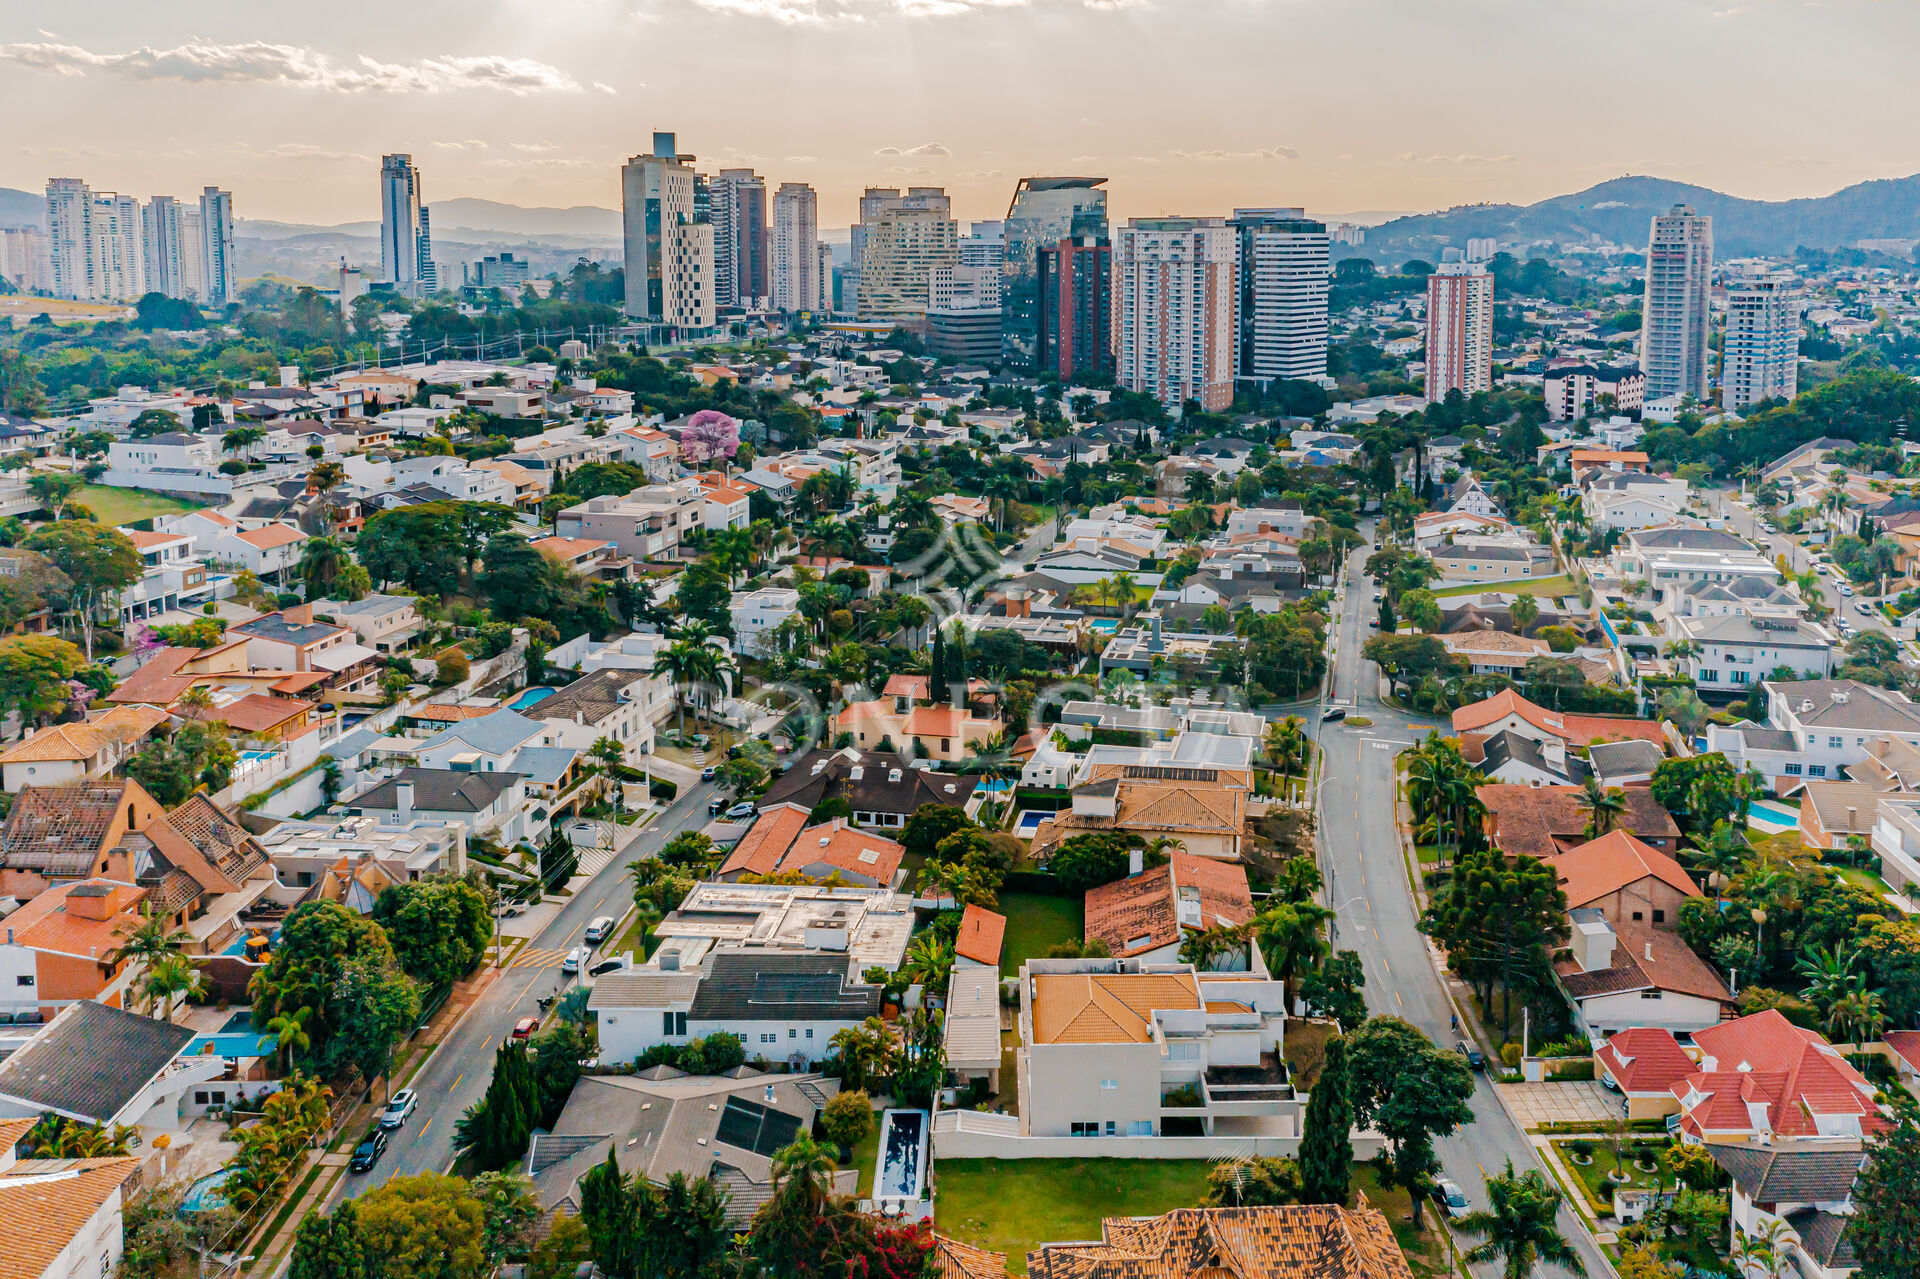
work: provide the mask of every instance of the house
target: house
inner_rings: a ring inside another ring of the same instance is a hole
[[[1588,764],[1593,775],[1602,787],[1607,789],[1649,785],[1654,772],[1666,756],[1659,745],[1641,738],[1618,742],[1598,742],[1588,748]]]
[[[1498,503],[1484,489],[1477,478],[1469,474],[1462,476],[1451,485],[1442,496],[1440,504],[1448,513],[1462,513],[1486,517],[1504,518],[1504,514]]]
[[[1571,909],[1594,908],[1611,924],[1637,923],[1671,931],[1677,925],[1680,907],[1690,898],[1701,896],[1698,888],[1672,855],[1650,846],[1627,832],[1617,829],[1550,858]]]
[[[516,752],[523,746],[550,746],[555,744],[552,727],[507,708],[501,708],[480,716],[458,720],[406,750],[424,767],[442,769],[457,767],[468,770],[491,771],[506,769]]]
[[[722,882],[748,875],[765,876],[796,873],[817,881],[835,878],[860,887],[892,887],[905,852],[902,844],[848,825],[845,818],[834,818],[818,825],[804,826],[805,811],[792,804],[778,804],[765,809],[721,866],[717,876]]]
[[[1705,616],[1672,615],[1670,623],[1673,636],[1698,648],[1679,664],[1682,672],[1691,677],[1704,695],[1722,691],[1745,695],[1752,685],[1780,666],[1823,681],[1833,668],[1834,654],[1842,649],[1836,637],[1821,625],[1794,617],[1731,613]]]
[[[1296,500],[1267,502],[1256,508],[1237,508],[1229,512],[1224,530],[1229,539],[1245,534],[1276,534],[1297,542],[1305,537],[1314,521],[1306,514]]]
[[[1792,1147],[1773,1149],[1715,1143],[1706,1148],[1731,1180],[1731,1225],[1735,1239],[1751,1245],[1765,1238],[1802,1279],[1846,1279],[1859,1268],[1849,1231],[1855,1213],[1850,1197],[1866,1157],[1854,1144],[1805,1149]]]
[[[123,529],[124,534],[140,554],[144,565],[140,579],[120,592],[119,609],[123,624],[149,618],[171,611],[195,607],[214,598],[217,582],[210,581],[206,566],[194,551],[194,539],[185,533]],[[30,572],[44,571],[43,562],[30,561]],[[20,576],[21,566],[8,569],[7,576]],[[31,553],[15,551],[10,555],[26,559]]]
[[[1477,759],[1482,743],[1495,733],[1509,730],[1538,740],[1557,739],[1570,748],[1583,748],[1602,741],[1642,740],[1664,748],[1665,736],[1660,723],[1619,716],[1570,714],[1546,710],[1509,688],[1485,700],[1455,709],[1451,718],[1454,735],[1461,738],[1463,750],[1470,759]]]
[[[1187,964],[1152,964],[1120,959],[1030,959],[1019,971],[1019,1132],[1024,1137],[1167,1136],[1169,1126],[1243,1137],[1296,1131],[1304,1102],[1281,1082],[1279,1063],[1284,1054],[1285,990],[1265,972],[1256,947],[1252,972],[1208,973]],[[1169,1107],[1191,1111],[1169,1117]]]
[[[1687,508],[1684,494],[1677,499],[1665,491],[1666,485],[1656,482],[1652,484],[1596,485],[1583,496],[1582,503],[1586,510],[1589,526],[1597,530],[1617,529],[1632,530],[1672,524],[1683,516]]]
[[[657,1044],[681,1045],[719,1031],[741,1037],[750,1061],[788,1062],[799,1068],[828,1056],[833,1035],[880,1014],[883,988],[862,984],[849,975],[850,961],[844,952],[784,952],[760,950],[721,950],[710,954],[698,971],[630,970],[604,975],[594,987],[587,1006],[596,1015],[602,1060],[630,1061]]]
[[[1467,662],[1472,674],[1494,674],[1517,679],[1531,659],[1552,655],[1552,649],[1545,640],[1498,630],[1469,630],[1437,637],[1449,652]]]
[[[1823,851],[1844,850],[1855,840],[1870,841],[1877,822],[1880,792],[1868,782],[1808,781],[1803,790],[1798,822],[1801,839],[1809,848]]]
[[[1476,793],[1486,810],[1483,826],[1489,839],[1506,853],[1552,860],[1564,852],[1589,842],[1590,815],[1582,787],[1491,784],[1478,787]],[[1671,816],[1645,789],[1634,788],[1621,791],[1626,807],[1614,818],[1615,826],[1656,851],[1669,854],[1678,847],[1679,829]]]
[[[1646,582],[1654,601],[1670,601],[1693,584],[1704,582],[1727,584],[1749,576],[1777,585],[1782,573],[1773,560],[1733,533],[1689,524],[1671,524],[1630,531],[1616,548],[1612,558],[1614,569],[1624,579]]]
[[[15,1020],[23,1013],[41,1020],[74,1003],[99,998],[117,1005],[126,995],[127,962],[117,956],[126,934],[139,927],[148,891],[134,883],[91,878],[48,888],[6,917],[4,942],[0,944],[0,977],[6,978],[4,1000]]]
[[[340,817],[311,822],[282,821],[259,839],[271,859],[275,881],[267,896],[279,903],[293,905],[314,901],[335,901],[360,914],[369,914],[384,888],[439,875],[457,877],[467,872],[465,825],[414,820],[402,826],[382,826],[372,817]]]
[[[603,737],[620,744],[628,756],[652,753],[655,719],[663,718],[673,708],[672,688],[663,675],[611,667],[591,672],[527,708],[527,717],[545,726],[547,732],[540,745],[569,746],[585,754]]]
[[[94,1279],[119,1272],[124,1238],[123,1206],[127,1185],[139,1169],[140,1159],[128,1156],[58,1159],[19,1158],[15,1151],[34,1123],[33,1119],[0,1121],[0,1255],[10,1279]]]
[[[1156,1217],[1108,1218],[1102,1223],[1100,1240],[1080,1243],[1046,1243],[1027,1254],[1028,1279],[1195,1279],[1200,1276],[1230,1275],[1243,1279],[1408,1279],[1411,1273],[1385,1215],[1365,1204],[1364,1195],[1355,1209],[1334,1205],[1292,1205],[1234,1208],[1180,1208]]]
[[[1596,907],[1577,907],[1569,911],[1571,926],[1570,957],[1554,963],[1555,978],[1575,1010],[1579,1027],[1596,1043],[1632,1027],[1653,1028],[1678,1034],[1692,1034],[1718,1024],[1734,999],[1718,974],[1674,933],[1640,923],[1611,921]]]
[[[344,626],[315,620],[316,605],[308,603],[271,613],[230,628],[229,638],[246,640],[246,658],[256,670],[318,672],[325,676],[321,686],[350,692],[367,686],[377,674],[374,650],[356,642],[353,632]]]
[[[290,524],[275,522],[260,527],[229,532],[215,538],[207,553],[209,560],[232,564],[253,573],[262,580],[285,584],[292,580],[291,574],[301,561],[308,535]]]
[[[169,718],[164,708],[149,706],[116,706],[81,722],[55,725],[39,729],[0,755],[0,783],[8,793],[16,793],[27,785],[60,785],[103,775],[122,764]]]
[[[1161,838],[1177,839],[1193,855],[1238,861],[1245,833],[1247,791],[1221,768],[1131,764],[1120,766],[1110,775],[1074,786],[1071,806],[1039,822],[1031,846],[1035,858],[1042,861],[1065,840],[1090,831],[1118,831],[1146,844]]]
[[[1151,963],[1177,962],[1184,937],[1217,928],[1244,926],[1255,916],[1244,867],[1174,850],[1168,863],[1086,891],[1084,936],[1102,941],[1111,956]],[[1245,971],[1247,960],[1244,944],[1237,955],[1220,955],[1210,968]]]
[[[555,521],[554,535],[614,545],[621,553],[635,560],[677,560],[683,536],[704,526],[705,496],[696,481],[645,486],[625,495],[599,496],[561,511]]]
[[[1436,545],[1430,554],[1442,584],[1476,584],[1553,576],[1555,567],[1553,551],[1533,542],[1507,538],[1456,537],[1451,544]]]
[[[974,904],[968,904],[963,911],[961,923],[955,941],[956,964],[987,968],[997,971],[1000,963],[1007,917]]]
[[[1693,1038],[1701,1057],[1696,1072],[1671,1086],[1681,1109],[1667,1124],[1689,1144],[1738,1143],[1782,1146],[1834,1138],[1858,1140],[1879,1134],[1890,1125],[1873,1100],[1875,1089],[1823,1035],[1791,1024],[1778,1010],[1770,1009],[1697,1031]]]
[[[353,602],[323,600],[313,603],[315,619],[327,618],[350,629],[357,643],[381,654],[404,653],[425,627],[413,597],[375,593]]]
[[[799,593],[797,589],[767,586],[753,591],[734,595],[728,605],[733,635],[742,652],[764,657],[773,655],[779,642],[772,632],[798,613]]]
[[[834,752],[816,749],[794,761],[772,784],[759,800],[763,808],[788,802],[811,811],[828,798],[845,798],[851,806],[854,824],[890,829],[902,827],[923,803],[966,808],[981,779],[976,775],[950,774],[912,767],[908,759],[896,753],[847,747]]]
[[[546,822],[534,819],[526,809],[526,787],[524,774],[501,771],[470,771],[410,767],[343,802],[351,816],[370,817],[383,825],[406,825],[416,820],[463,824],[472,836],[489,836],[506,845],[543,836]]]
[[[1539,740],[1508,729],[1488,737],[1482,744],[1481,773],[1491,782],[1531,786],[1582,785],[1590,771],[1585,761],[1567,752],[1565,743],[1556,738]]]
[[[1920,708],[1899,691],[1884,690],[1850,679],[1805,681],[1764,681],[1769,725],[1790,735],[1801,758],[1784,766],[1788,778],[1838,778],[1841,770],[1866,761],[1870,742],[1889,737],[1920,747]]]
[[[705,881],[695,885],[677,907],[653,927],[659,946],[644,967],[676,973],[698,969],[716,949],[788,952],[835,952],[844,954],[850,971],[863,972],[876,967],[895,973],[903,961],[914,922],[913,901],[908,894],[882,888]]]
[[[1612,1083],[1626,1100],[1627,1118],[1634,1120],[1660,1119],[1678,1112],[1678,1100],[1671,1091],[1672,1085],[1697,1071],[1697,1063],[1685,1051],[1672,1031],[1658,1027],[1632,1026],[1612,1034],[1596,1048],[1594,1055],[1597,1075]]]
[[[0,1063],[0,1122],[55,1114],[82,1124],[127,1125],[142,1129],[149,1140],[161,1133],[178,1134],[197,1113],[190,1091],[224,1075],[231,1065],[223,1055],[184,1056],[195,1035],[187,1028],[92,1001],[80,1001],[67,1006],[21,1048]],[[0,1144],[0,1160],[12,1148]],[[0,1264],[11,1259],[0,1253]]]
[[[1512,534],[1514,529],[1505,518],[1462,512],[1430,512],[1416,516],[1414,527],[1414,545],[1420,552],[1431,555],[1434,549],[1449,540],[1463,535],[1496,536]]]
[[[624,1174],[660,1186],[678,1174],[694,1182],[714,1180],[727,1200],[726,1220],[733,1229],[744,1230],[756,1211],[772,1196],[772,1157],[797,1136],[810,1132],[828,1101],[840,1091],[838,1079],[809,1073],[766,1075],[745,1067],[722,1076],[694,1076],[665,1065],[628,1076],[585,1075],[577,1082],[551,1132],[536,1132],[530,1143],[524,1168],[543,1211],[577,1214],[582,1210],[581,1179],[612,1156]],[[834,1193],[851,1194],[859,1176],[852,1168],[833,1174]],[[595,997],[611,984],[671,980],[617,975],[601,979]]]
[[[971,708],[932,701],[930,688],[921,687],[910,693],[892,692],[897,687],[906,687],[896,679],[889,682],[887,694],[878,699],[851,703],[836,717],[835,733],[852,734],[855,747],[904,750],[913,756],[954,763],[980,753],[987,743],[1005,734],[1005,722],[996,717],[977,715]]]

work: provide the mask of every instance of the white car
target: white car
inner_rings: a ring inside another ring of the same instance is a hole
[[[394,1093],[379,1119],[379,1128],[390,1130],[401,1128],[418,1104],[418,1096],[413,1089],[403,1088]]]
[[[583,940],[590,945],[597,945],[604,941],[611,932],[616,922],[613,916],[603,916],[593,918],[587,928]]]
[[[1444,1179],[1438,1182],[1438,1196],[1442,1202],[1450,1219],[1460,1219],[1470,1214],[1471,1207],[1462,1189],[1455,1183]]]
[[[1852,597],[1855,593],[1854,589],[1849,585],[1841,584],[1838,588],[1840,594],[1844,597]]]
[[[1865,600],[1856,601],[1855,607],[1856,611],[1864,615],[1872,615],[1874,611],[1873,605],[1869,602]]]
[[[569,951],[563,960],[561,970],[563,974],[574,975],[580,972],[589,955],[588,949],[584,947],[575,947]]]

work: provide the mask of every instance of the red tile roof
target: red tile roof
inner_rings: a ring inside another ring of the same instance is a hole
[[[1676,1082],[1697,1071],[1697,1064],[1686,1053],[1670,1031],[1658,1028],[1637,1027],[1624,1030],[1607,1040],[1596,1052],[1596,1059],[1625,1092],[1666,1092]]]
[[[1651,876],[1690,896],[1700,896],[1699,889],[1682,868],[1670,855],[1651,847],[1624,830],[1616,830],[1551,859],[1566,894],[1569,909],[1583,906]]]
[[[957,955],[980,964],[997,967],[1000,961],[1006,920],[1005,916],[987,910],[977,905],[969,904],[964,911],[955,945]]]
[[[780,802],[763,810],[754,824],[735,846],[720,868],[720,874],[743,874],[770,875],[778,870],[781,861],[805,827],[809,814],[808,808]]]
[[[1531,856],[1545,860],[1589,842],[1586,831],[1589,815],[1581,786],[1533,786],[1500,783],[1478,787],[1476,794],[1486,808],[1488,828],[1496,844],[1510,854]],[[1679,831],[1670,814],[1653,799],[1649,789],[1635,787],[1621,791],[1627,807],[1616,817],[1617,827],[1643,840],[1677,840]]]
[[[849,825],[840,817],[830,822],[803,830],[781,861],[780,870],[795,870],[823,864],[834,870],[871,880],[882,885],[890,884],[905,854],[904,846],[885,837],[867,833]]]
[[[1538,706],[1510,688],[1484,700],[1460,708],[1453,713],[1452,726],[1456,734],[1475,733],[1513,715],[1544,733],[1558,737],[1572,745],[1585,746],[1597,741],[1641,739],[1665,746],[1664,732],[1658,722],[1618,716],[1563,714]]]
[[[1113,956],[1122,958],[1154,950],[1178,942],[1183,932],[1179,907],[1183,898],[1195,901],[1200,929],[1244,924],[1254,917],[1246,871],[1239,865],[1175,851],[1168,864],[1086,891],[1084,935],[1104,941]]]
[[[1766,1102],[1766,1122],[1774,1134],[1810,1137],[1821,1135],[1814,1116],[1857,1116],[1862,1134],[1879,1133],[1889,1125],[1872,1103],[1872,1086],[1819,1033],[1792,1025],[1778,1010],[1771,1009],[1696,1032],[1693,1041],[1702,1054],[1701,1070],[1671,1089],[1684,1100],[1690,1093],[1704,1094],[1704,1099],[1687,1109],[1683,1124],[1696,1134],[1711,1131],[1750,1131],[1754,1125],[1745,1106],[1750,1102]]]
[[[1920,1030],[1895,1030],[1885,1032],[1882,1038],[1891,1050],[1906,1062],[1909,1069],[1920,1072]]]

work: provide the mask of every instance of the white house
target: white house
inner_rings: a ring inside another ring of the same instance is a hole
[[[1742,693],[1782,665],[1799,674],[1823,680],[1830,673],[1838,640],[1821,626],[1798,618],[1727,613],[1707,616],[1673,616],[1669,621],[1674,638],[1696,644],[1699,650],[1685,660],[1683,667],[1702,691],[1737,690]]]
[[[224,533],[214,539],[208,557],[252,572],[260,579],[284,583],[290,579],[288,575],[300,562],[308,535],[293,525],[277,521],[254,529],[239,529]]]
[[[1674,933],[1626,920],[1610,923],[1599,908],[1585,907],[1569,911],[1572,934],[1569,946],[1572,957],[1555,964],[1556,977],[1575,1010],[1579,1026],[1595,1044],[1632,1027],[1663,1029],[1680,1036],[1718,1025],[1733,999],[1719,975]]]
[[[427,455],[394,460],[391,465],[394,487],[401,488],[417,483],[424,483],[459,500],[496,503],[512,507],[515,499],[514,485],[497,472],[472,466],[462,459],[445,455]]]
[[[880,1014],[883,989],[861,983],[852,973],[844,936],[834,937],[835,928],[822,927],[821,944],[840,948],[788,953],[753,950],[722,950],[709,955],[700,969],[689,971],[630,970],[604,975],[593,988],[587,1008],[596,1015],[602,1061],[630,1061],[657,1044],[681,1045],[719,1031],[739,1036],[750,1061],[795,1062],[803,1068],[828,1056],[833,1035]]]
[[[733,635],[742,652],[769,655],[774,642],[769,633],[798,612],[799,591],[791,588],[763,587],[752,592],[733,596],[729,608]]]
[[[1856,1142],[1835,1148],[1809,1150],[1714,1144],[1707,1148],[1731,1179],[1731,1225],[1735,1237],[1752,1245],[1770,1236],[1784,1263],[1805,1279],[1845,1279],[1859,1268],[1848,1235],[1855,1214],[1850,1195],[1866,1156]]]

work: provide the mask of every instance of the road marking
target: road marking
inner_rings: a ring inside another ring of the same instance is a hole
[[[432,1117],[427,1122],[420,1131],[420,1134],[423,1138],[430,1129],[434,1121]]]
[[[1401,997],[1400,993],[1396,990],[1395,992],[1396,1004],[1404,1008],[1404,1002]]]
[[[456,1078],[449,1087],[449,1092],[458,1087],[459,1083],[464,1079],[464,1070]]]
[[[554,968],[560,965],[568,952],[568,948],[556,949],[524,949],[507,963],[509,968]]]

